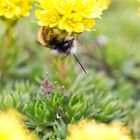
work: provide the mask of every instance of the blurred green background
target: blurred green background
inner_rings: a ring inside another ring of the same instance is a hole
[[[39,29],[38,25],[34,22],[35,18],[32,13],[30,17],[20,19],[17,24],[6,34],[6,29],[8,21],[5,22],[0,19],[0,91],[2,97],[12,91],[16,90],[25,92],[27,90],[31,90],[35,91],[43,80],[47,78],[51,83],[59,85],[61,89],[68,92],[73,91],[76,93],[87,93],[101,91],[108,93],[101,96],[101,99],[111,93],[114,97],[116,94],[120,104],[117,106],[124,109],[117,113],[124,114],[126,109],[128,111],[123,118],[131,128],[136,137],[140,138],[140,73],[140,17],[138,17],[138,9],[139,5],[137,0],[113,0],[109,9],[103,13],[102,19],[97,19],[96,31],[83,33],[80,38],[77,56],[88,72],[86,76],[72,56],[70,56],[66,59],[62,61],[62,56],[55,56],[51,54],[49,49],[42,47],[36,43],[38,29]],[[113,120],[99,116],[95,118],[106,122]],[[5,107],[6,105],[7,98],[1,98],[0,100],[2,108],[4,106],[3,99],[5,99]],[[97,101],[102,102],[102,99]],[[114,119],[116,119],[113,115]]]

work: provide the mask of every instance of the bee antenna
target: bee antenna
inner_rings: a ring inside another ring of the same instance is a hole
[[[80,62],[75,54],[73,54],[74,57],[77,62],[78,62],[82,69],[85,73],[86,75],[87,73],[87,72],[84,67]]]

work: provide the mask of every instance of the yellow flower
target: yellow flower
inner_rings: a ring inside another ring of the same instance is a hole
[[[97,3],[100,8],[104,10],[106,10],[110,4],[112,2],[109,0],[97,0]]]
[[[0,16],[2,16],[9,19],[11,18],[24,16],[28,16],[29,14],[29,12],[31,8],[31,4],[32,0],[24,0],[26,1],[20,0],[0,0]]]
[[[64,16],[63,16],[62,20],[60,20],[59,24],[59,28],[63,30],[65,30],[66,28],[67,32],[83,32],[84,30],[84,26],[82,22],[83,18],[82,20],[82,15],[75,13],[71,14],[68,14]]]
[[[23,124],[21,115],[16,112],[17,111],[11,110],[7,112],[0,112],[0,140],[37,140],[36,136],[25,129],[24,125]]]
[[[76,0],[76,7],[75,5],[74,11],[75,11],[82,14],[85,18],[96,18],[100,16],[101,14],[102,13],[98,11],[100,10],[97,4],[96,0]]]
[[[94,27],[96,23],[97,22],[93,19],[85,19],[83,20],[84,30],[89,31],[93,28],[91,27]]]
[[[111,1],[112,0],[36,0],[38,4],[37,3],[39,9],[36,10],[36,16],[38,20],[38,24],[44,26],[51,28],[55,27],[61,30],[66,30],[64,31],[71,32],[80,33],[86,30],[89,31],[95,26],[95,19],[100,17],[102,13],[103,10],[107,9]]]
[[[133,140],[133,139],[130,135],[130,133],[127,127],[123,126],[121,123],[117,122],[115,122],[111,124],[98,123],[92,120],[84,120],[76,124],[70,125],[68,129],[69,130],[69,134],[66,139],[67,140]]]
[[[53,0],[46,0],[48,1],[44,0],[36,0],[37,4],[37,6],[45,10],[50,10],[55,9],[54,3]]]
[[[56,9],[59,13],[60,15],[64,15],[70,13],[72,13],[73,7],[74,9],[74,4],[73,0],[60,0],[62,1],[58,0],[55,0],[54,4],[55,4]]]
[[[43,25],[47,26],[52,27],[50,28],[57,26],[60,19],[61,18],[56,11],[50,10],[46,10],[42,11],[38,10],[36,12],[36,17],[37,17],[41,20],[37,23],[39,23],[39,25],[45,26]]]
[[[85,31],[85,30],[90,31],[91,28],[95,26],[95,20],[91,19],[85,19],[85,18],[83,19],[82,15],[74,13],[72,14],[68,14],[63,17],[62,20],[59,21],[59,26],[58,24],[59,29],[64,30],[66,29],[67,32],[77,32],[77,33]]]

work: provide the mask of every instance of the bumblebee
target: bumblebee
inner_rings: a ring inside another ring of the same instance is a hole
[[[67,56],[71,54],[73,54],[73,55],[84,71],[86,73],[87,73],[86,71],[78,59],[75,54],[76,52],[77,46],[77,42],[79,35],[80,34],[72,33],[68,33],[64,31],[58,30],[59,29],[48,28],[44,26],[39,30],[38,35],[38,43],[45,47],[46,47],[51,49],[53,54],[59,54],[57,53],[63,54]]]
[[[50,29],[44,26],[39,30],[38,35],[38,42],[43,46],[51,49],[52,51],[52,53],[56,54],[58,53],[67,55],[72,54],[74,54],[76,51],[77,46],[77,42],[78,34],[72,35],[68,33],[64,32],[66,31],[61,31],[57,29]]]

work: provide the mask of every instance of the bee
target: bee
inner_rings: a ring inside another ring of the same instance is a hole
[[[71,54],[73,54],[73,55],[84,71],[86,73],[87,73],[86,71],[78,59],[75,54],[77,49],[77,42],[79,35],[80,34],[71,34],[64,31],[59,31],[61,30],[48,28],[44,26],[39,30],[38,35],[38,41],[36,41],[44,47],[50,48],[52,53],[55,54],[62,54],[66,55],[66,57]]]
[[[44,26],[39,30],[38,35],[38,41],[42,46],[50,48],[52,51],[52,53],[56,53],[57,55],[57,53],[69,55],[70,54],[74,54],[76,51],[77,45],[77,41],[76,36],[78,37],[78,35],[74,36],[74,38],[72,35],[72,37],[69,35],[65,33],[67,32],[61,32],[58,30],[54,29],[50,29]]]

